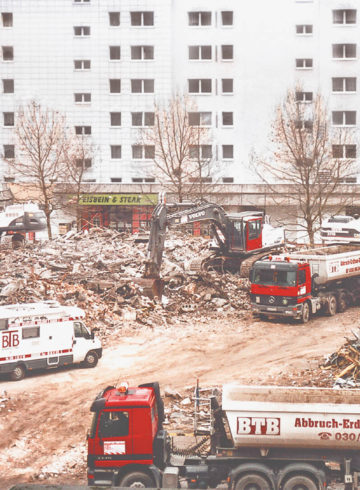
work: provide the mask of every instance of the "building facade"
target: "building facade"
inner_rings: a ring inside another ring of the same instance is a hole
[[[319,90],[328,102],[333,124],[356,127],[360,100],[357,86],[359,25],[356,0],[277,0],[276,4],[264,0],[244,3],[233,0],[127,0],[17,0],[0,0],[1,20],[0,30],[2,91],[0,95],[2,123],[0,134],[1,156],[7,158],[16,157],[14,126],[18,107],[32,99],[66,114],[68,125],[74,127],[74,133],[88,136],[94,144],[94,158],[86,164],[86,181],[100,183],[150,183],[156,180],[152,167],[153,148],[139,145],[139,128],[153,124],[154,101],[164,103],[176,93],[189,93],[196,103],[198,114],[193,115],[195,123],[210,127],[211,132],[211,148],[205,144],[202,151],[213,154],[219,183],[256,183],[256,178],[249,165],[249,156],[253,150],[266,152],[269,147],[269,134],[276,107],[288,89],[300,83],[302,88],[299,98],[306,104]],[[0,169],[1,181],[12,181],[17,178],[2,158]],[[346,157],[356,157],[356,144],[335,149]]]

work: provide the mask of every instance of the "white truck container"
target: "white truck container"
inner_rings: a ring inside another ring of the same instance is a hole
[[[323,388],[304,388],[269,386],[250,386],[224,385],[223,390],[222,408],[226,414],[235,447],[248,446],[246,447],[269,448],[273,447],[282,448],[351,449],[358,450],[360,443],[360,390],[338,390]]]
[[[316,283],[319,285],[332,281],[344,279],[351,277],[355,277],[360,275],[360,248],[354,245],[350,246],[338,245],[311,249],[280,256],[284,260],[288,257],[293,261],[297,261],[298,263],[305,262],[309,263],[312,277],[316,274]]]
[[[0,306],[0,334],[1,338],[0,351],[0,373],[10,373],[11,380],[21,380],[29,370],[46,369],[77,363],[82,363],[87,367],[95,367],[102,354],[101,342],[84,324],[85,313],[82,309],[71,306],[62,306],[53,300],[37,303],[29,303]]]

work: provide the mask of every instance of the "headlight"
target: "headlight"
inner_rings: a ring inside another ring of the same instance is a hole
[[[283,298],[282,300],[282,304],[285,305],[289,304],[288,303],[288,299],[287,298]]]
[[[256,296],[256,303],[260,303],[260,297],[258,296]]]

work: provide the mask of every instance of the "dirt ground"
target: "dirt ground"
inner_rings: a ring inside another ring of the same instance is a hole
[[[204,318],[193,324],[190,315],[184,315],[180,324],[168,327],[164,324],[153,328],[125,324],[122,330],[108,342],[103,357],[96,368],[90,370],[78,368],[64,369],[33,374],[19,382],[10,382],[4,378],[0,379],[0,398],[4,398],[0,410],[0,488],[5,489],[19,482],[40,483],[86,484],[86,432],[91,422],[90,405],[96,394],[105,386],[124,380],[133,385],[158,380],[162,388],[170,387],[182,392],[194,386],[198,377],[202,386],[212,386],[234,381],[245,384],[310,384],[311,372],[327,354],[331,353],[342,345],[345,337],[358,328],[360,308],[353,308],[334,317],[317,317],[307,325],[281,323],[273,321],[264,322],[252,318],[250,311],[239,320],[239,315],[233,313]]]

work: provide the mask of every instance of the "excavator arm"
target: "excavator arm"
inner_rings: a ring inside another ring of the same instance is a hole
[[[230,225],[230,221],[222,207],[216,204],[207,202],[201,202],[197,204],[191,203],[171,204],[167,205],[162,199],[155,208],[152,217],[148,248],[148,254],[145,266],[144,278],[158,278],[160,275],[160,270],[165,242],[167,227],[184,225],[201,221],[206,221],[210,222],[213,234],[221,250],[225,251],[228,247],[228,229]],[[169,210],[186,206],[186,208],[176,212],[168,213]]]

